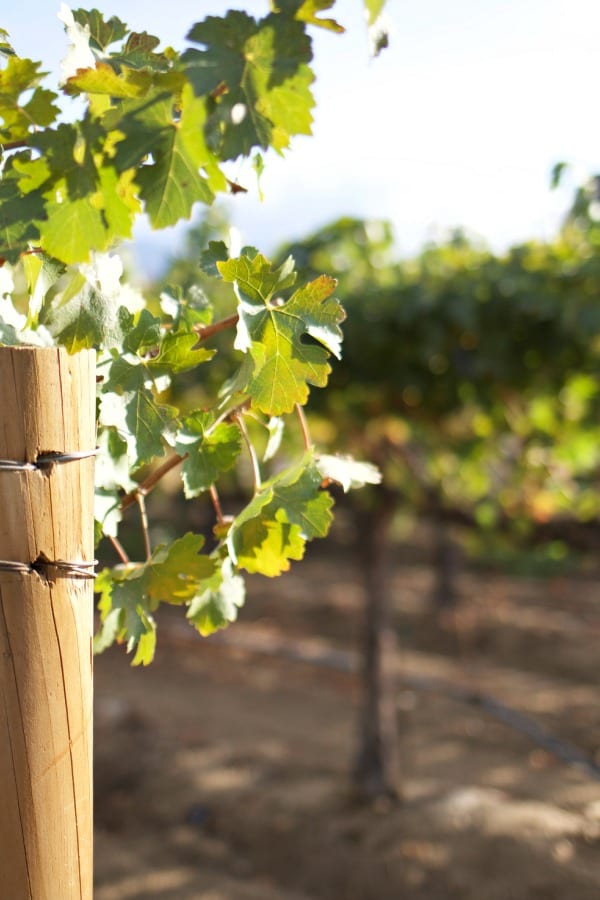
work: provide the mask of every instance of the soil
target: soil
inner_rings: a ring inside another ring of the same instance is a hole
[[[535,580],[466,571],[459,576],[459,608],[441,616],[431,607],[432,574],[418,556],[395,560],[394,585],[398,636],[398,715],[402,737],[403,799],[397,806],[385,800],[365,805],[354,794],[351,777],[360,696],[357,649],[362,599],[361,576],[351,557],[330,549],[331,557],[313,553],[280,580],[250,580],[250,597],[238,623],[214,638],[203,640],[172,610],[160,619],[158,659],[148,669],[132,669],[121,647],[107,652],[96,661],[96,900],[436,900],[598,900],[600,896],[600,767],[600,694],[598,686],[600,623],[600,580],[572,576]],[[552,734],[555,741],[544,748],[473,700],[473,692],[483,693],[530,718]],[[575,746],[592,761],[587,770],[565,760]]]

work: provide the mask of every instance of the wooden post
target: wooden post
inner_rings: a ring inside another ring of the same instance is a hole
[[[58,561],[89,562],[93,557],[93,457],[88,457],[14,471],[0,468],[0,560],[34,565],[34,569],[19,571],[0,568],[0,900],[92,900],[92,668],[93,582],[84,569],[79,573],[47,564]],[[62,348],[0,348],[0,460],[35,463],[39,455],[93,450],[95,443],[95,354],[90,350],[70,357]]]

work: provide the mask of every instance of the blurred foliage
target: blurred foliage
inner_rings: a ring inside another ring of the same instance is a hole
[[[339,275],[339,296],[348,314],[344,327],[344,357],[334,370],[327,395],[314,395],[309,406],[315,438],[328,445],[341,439],[351,452],[376,461],[384,469],[384,483],[398,492],[404,504],[416,511],[462,511],[464,521],[492,531],[499,524],[521,537],[540,524],[562,517],[586,522],[597,517],[600,507],[597,472],[600,459],[600,390],[597,377],[600,353],[600,233],[594,211],[598,183],[596,179],[578,192],[560,234],[550,243],[529,242],[498,257],[456,230],[445,243],[428,245],[416,259],[396,261],[389,224],[345,218],[284,249],[293,255],[304,278],[329,270]]]
[[[355,456],[375,461],[384,471],[384,483],[406,511],[439,515],[492,535],[499,526],[513,544],[532,535],[537,526],[563,520],[592,521],[600,515],[600,495],[597,476],[600,454],[600,231],[595,215],[599,180],[593,179],[578,191],[560,232],[552,242],[528,242],[498,256],[457,229],[444,242],[427,245],[415,259],[397,260],[389,223],[343,218],[282,249],[280,260],[292,254],[302,279],[313,279],[328,271],[339,277],[337,294],[345,309],[343,359],[334,365],[327,392],[313,392],[308,407],[312,437],[325,450],[342,444]],[[186,291],[197,290],[199,249],[210,238],[226,235],[227,223],[215,213],[212,218],[190,232],[186,250],[171,266],[166,280]],[[197,393],[202,387],[189,379],[182,390]],[[226,314],[229,294],[224,284],[221,302]],[[364,491],[354,502],[365,502]]]

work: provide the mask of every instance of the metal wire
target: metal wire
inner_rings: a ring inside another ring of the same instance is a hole
[[[56,569],[60,573],[64,573],[65,576],[71,575],[77,577],[94,579],[96,576],[93,570],[98,561],[94,560],[88,562],[84,561],[73,561],[58,560],[43,563],[43,567]]]
[[[0,459],[0,471],[30,471],[38,469],[43,469],[56,464],[60,464],[72,461],[79,460],[95,456],[98,452],[98,447],[92,450],[88,450],[68,452],[51,452],[40,454],[34,462],[21,462],[13,460]]]
[[[24,573],[29,573],[33,570],[31,565],[26,563],[18,562],[14,561],[0,560],[0,571],[4,571]]]
[[[0,471],[31,471],[36,469],[36,465],[32,463],[20,462],[0,459]]]
[[[35,572],[39,574],[45,574],[49,570],[54,570],[57,576],[86,578],[93,580],[96,576],[93,570],[97,564],[97,560],[87,561],[68,561],[59,559],[54,561],[48,560],[39,561],[35,563],[26,563],[18,561],[0,560],[0,571],[28,574]]]
[[[92,450],[88,450],[68,452],[48,453],[39,455],[36,460],[35,465],[37,468],[55,464],[59,464],[92,457],[98,454],[100,448],[95,448]]]

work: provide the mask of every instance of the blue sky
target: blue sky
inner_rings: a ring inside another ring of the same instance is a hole
[[[552,235],[567,203],[569,187],[551,194],[548,179],[553,164],[561,159],[573,164],[572,182],[600,169],[600,126],[597,113],[597,76],[600,35],[600,2],[596,0],[414,0],[389,0],[387,9],[392,29],[392,47],[375,60],[369,58],[361,0],[339,0],[338,16],[348,28],[347,35],[316,34],[317,107],[313,138],[299,138],[285,159],[269,158],[263,185],[266,200],[261,205],[254,193],[234,196],[227,204],[244,240],[270,252],[280,240],[300,236],[342,214],[391,218],[401,254],[410,255],[427,239],[459,224],[500,249],[515,241]],[[267,8],[267,0],[225,3],[190,0],[142,4],[137,0],[96,0],[88,5],[121,17],[133,27],[158,34],[166,42],[180,47],[192,22],[236,5],[261,15]],[[41,59],[55,71],[66,46],[55,0],[21,0],[0,13],[0,25],[8,30],[19,53]],[[151,239],[142,225],[138,235],[144,248],[152,240],[174,246],[178,233]],[[253,184],[253,177],[241,167],[234,170],[241,183]]]

